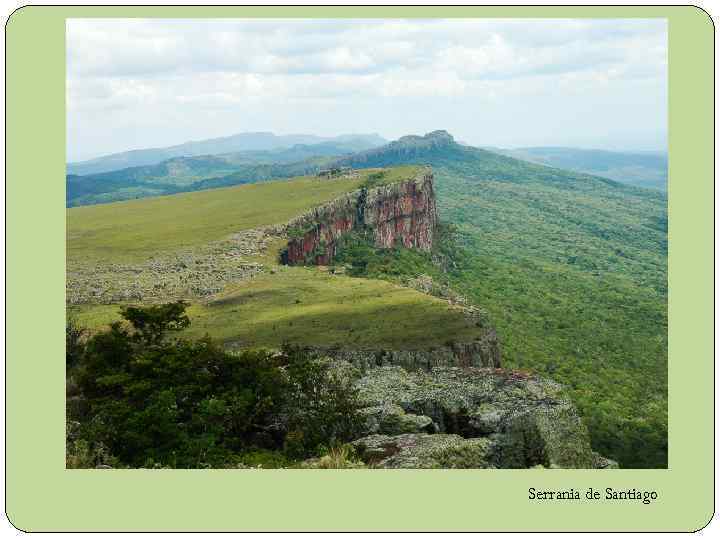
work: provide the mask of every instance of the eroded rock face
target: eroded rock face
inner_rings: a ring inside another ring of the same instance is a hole
[[[295,219],[287,225],[286,230],[291,238],[281,260],[285,264],[312,264],[329,265],[335,255],[339,238],[350,231],[367,227],[372,229],[376,247],[390,248],[396,245],[426,250],[431,250],[438,219],[432,173],[428,168],[413,178],[368,190],[363,188],[346,194]]]
[[[371,368],[356,384],[369,418],[367,435],[353,443],[363,459],[381,467],[413,467],[526,468],[540,466],[554,468],[586,468],[613,467],[613,462],[593,453],[586,428],[559,384],[518,371],[486,368],[437,367],[428,372],[422,371],[409,372],[398,366]],[[400,434],[398,426],[406,425],[413,427]],[[430,424],[418,419],[430,418]]]
[[[422,369],[427,370],[437,367],[500,367],[501,357],[499,344],[495,330],[488,326],[483,328],[478,328],[479,337],[473,342],[454,343],[425,350],[351,349],[314,349],[315,351],[342,361],[346,361],[362,371],[385,366],[398,366],[410,370]]]
[[[433,244],[433,239],[438,220],[432,173],[427,171],[409,181],[379,187],[368,192],[365,202],[364,217],[365,224],[373,229],[376,247],[390,248],[399,243],[407,248],[416,248],[429,251]]]

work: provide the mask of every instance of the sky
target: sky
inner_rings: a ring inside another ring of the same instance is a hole
[[[68,19],[66,31],[67,63],[67,159],[73,161],[132,149],[158,147],[244,132],[304,133],[328,136],[350,133],[378,133],[389,140],[444,128],[465,144],[511,148],[527,146],[566,146],[620,150],[665,150],[667,141],[667,22],[663,19],[350,19],[332,20],[310,19]]]

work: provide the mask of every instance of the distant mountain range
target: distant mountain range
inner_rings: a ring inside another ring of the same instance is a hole
[[[622,152],[561,147],[530,147],[511,149],[489,148],[487,149],[520,159],[553,167],[587,173],[604,177],[641,187],[652,188],[667,191],[668,173],[668,160],[667,153],[659,152]]]
[[[387,166],[431,159],[452,160],[463,163],[471,156],[480,163],[478,171],[498,179],[512,177],[517,181],[536,176],[563,176],[570,172],[587,173],[604,182],[613,180],[621,183],[666,190],[667,182],[667,155],[647,153],[627,153],[554,147],[522,148],[518,149],[478,148],[458,143],[445,131],[436,131],[423,136],[409,135],[388,143],[378,135],[346,135],[327,139],[310,135],[276,136],[270,133],[243,134],[160,149],[141,150],[108,156],[87,162],[68,164],[66,203],[69,207],[201,190],[317,173],[321,168],[336,164],[356,167]],[[187,153],[148,164],[117,168],[122,162],[149,161],[180,152]],[[323,141],[312,144],[296,143],[289,146],[281,146],[298,140]],[[76,171],[90,171],[97,169],[113,169],[80,174]],[[225,151],[230,148],[246,148],[242,150]],[[210,153],[193,154],[204,150]]]
[[[80,175],[68,174],[66,180],[66,203],[68,207],[117,201],[256,182],[276,178],[284,178],[314,173],[337,157],[368,148],[370,141],[363,139],[347,139],[337,142],[325,142],[317,144],[297,144],[288,148],[243,151],[212,155],[174,157],[155,164],[130,167],[104,172]]]
[[[348,152],[360,151],[385,144],[386,140],[376,134],[352,134],[329,137],[302,134],[292,135],[278,135],[268,132],[257,132],[253,133],[241,133],[225,137],[194,141],[168,147],[132,150],[108,155],[85,161],[67,163],[67,173],[77,175],[97,174],[126,168],[157,164],[172,158],[222,154],[252,151],[268,151],[288,148],[298,145],[316,145],[326,143],[343,148]]]

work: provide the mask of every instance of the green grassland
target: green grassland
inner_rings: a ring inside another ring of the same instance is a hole
[[[354,278],[342,275],[335,275],[317,268],[287,267],[280,266],[249,281],[231,286],[208,303],[191,305],[188,312],[193,324],[183,333],[188,337],[200,337],[207,334],[235,348],[254,347],[278,348],[285,342],[301,345],[366,349],[424,349],[443,344],[451,338],[456,341],[470,341],[479,336],[479,328],[458,309],[444,301],[386,281]],[[119,319],[119,305],[88,306],[69,307],[69,312],[82,326],[97,328]]]
[[[79,262],[135,262],[162,253],[199,246],[221,239],[232,233],[257,227],[284,223],[311,208],[336,198],[346,192],[362,187],[376,170],[365,170],[358,178],[320,179],[316,177],[306,177],[285,181],[270,182],[138,200],[72,208],[67,210],[67,247],[69,260]],[[402,167],[385,173],[383,182],[388,183],[412,176],[417,171],[417,167]]]
[[[295,344],[357,348],[421,349],[445,344],[448,340],[469,341],[479,336],[478,326],[459,309],[442,300],[387,281],[354,278],[317,268],[284,267],[277,264],[277,256],[284,243],[282,239],[271,241],[266,252],[253,259],[266,266],[266,271],[251,279],[232,284],[206,301],[197,301],[188,309],[193,324],[184,334],[191,338],[206,334],[235,347],[278,347],[287,341]],[[303,212],[348,191],[365,186],[375,187],[415,176],[419,169],[415,165],[384,170],[367,169],[358,178],[322,180],[313,177],[102,205],[68,209],[68,259],[72,268],[114,263],[121,266],[172,251],[202,246],[246,229],[285,222]],[[67,312],[83,326],[96,329],[119,319],[117,304],[93,305],[70,305]]]

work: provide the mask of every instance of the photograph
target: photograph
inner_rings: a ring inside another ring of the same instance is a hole
[[[65,21],[65,207],[65,275],[65,469],[668,469],[668,19],[648,18],[156,18],[68,17]],[[648,485],[602,481],[617,499],[647,499]]]

